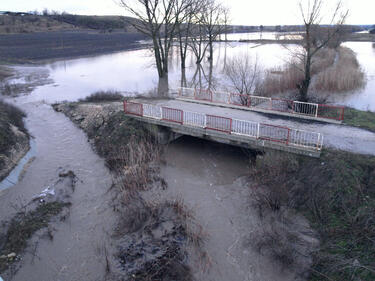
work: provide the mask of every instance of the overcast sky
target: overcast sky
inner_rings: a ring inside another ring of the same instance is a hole
[[[301,22],[297,4],[299,0],[222,0],[231,10],[231,24],[257,25],[300,24]],[[0,11],[22,11],[24,12],[37,10],[41,11],[45,8],[51,10],[64,11],[76,14],[99,15],[125,15],[124,10],[116,4],[115,0],[0,0]],[[346,23],[351,24],[375,24],[375,19],[374,15],[375,7],[375,0],[345,0],[345,7],[349,9],[350,13]],[[331,3],[336,2],[333,0],[326,0],[327,3]]]

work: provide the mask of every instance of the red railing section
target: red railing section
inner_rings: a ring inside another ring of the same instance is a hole
[[[317,104],[318,108],[318,112],[317,116],[312,117],[317,117],[337,120],[342,121],[344,117],[344,112],[345,108],[341,106],[326,105],[322,104]],[[258,107],[272,111],[285,112],[292,113],[290,114],[296,113],[293,109],[294,100],[291,100],[274,98],[270,98],[270,102],[265,105],[263,103]],[[251,98],[256,96],[233,93],[228,93],[229,97],[229,104],[240,106],[251,107],[257,107],[257,105],[252,103]],[[208,101],[213,102],[214,98],[214,93],[210,90],[194,89],[194,99],[204,101]],[[180,90],[180,96],[183,94]]]
[[[206,115],[206,129],[214,130],[224,132],[230,134],[231,134],[232,130],[232,119],[230,118],[223,117],[212,115]]]
[[[260,124],[259,131],[259,137],[260,139],[272,141],[287,144],[289,144],[290,136],[290,129],[287,127],[273,125],[265,124]]]
[[[291,137],[291,129],[287,127],[260,123],[258,129],[258,133],[257,138],[264,140],[281,143],[289,145]],[[213,130],[222,132],[232,134],[233,130],[232,127],[233,123],[233,119],[225,117],[205,114],[206,121],[205,129]],[[184,123],[184,114],[183,110],[172,108],[166,107],[162,107],[162,120],[177,123],[183,125]],[[141,103],[131,102],[124,101],[124,109],[125,113],[137,116],[143,116],[143,106]]]
[[[345,107],[340,106],[336,106],[320,104],[318,106],[318,117],[324,118],[337,120],[341,121],[344,119],[344,115]]]
[[[166,107],[162,107],[162,120],[183,124],[183,112],[182,110]]]
[[[213,102],[212,101],[212,91],[208,90],[196,89],[194,91],[194,96],[196,100],[207,101]]]
[[[124,109],[125,113],[126,113],[138,116],[143,116],[143,104],[139,103],[124,101]]]

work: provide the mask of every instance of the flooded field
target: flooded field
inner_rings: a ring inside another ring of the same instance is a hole
[[[158,81],[157,73],[152,54],[148,49],[126,51],[112,54],[79,59],[59,61],[47,64],[42,68],[50,73],[50,83],[36,88],[29,97],[29,101],[43,100],[49,103],[65,100],[75,100],[83,98],[96,91],[103,90],[116,90],[131,93],[146,93],[155,89]],[[228,82],[223,74],[225,66],[230,58],[247,55],[257,62],[261,69],[265,70],[283,65],[291,55],[289,50],[278,44],[258,45],[259,44],[231,42],[233,43],[215,43],[214,63],[212,71],[213,83],[217,90],[226,90]],[[363,110],[375,110],[375,100],[374,96],[375,88],[375,49],[373,43],[363,42],[344,43],[356,53],[359,62],[366,75],[367,84],[362,88],[352,93],[336,94],[330,96],[329,100],[335,104],[346,105]],[[194,58],[191,53],[187,58],[186,79],[189,87],[200,84],[205,87],[210,76],[209,64],[206,60],[201,68],[197,68]],[[169,82],[172,89],[181,86],[180,64],[178,50],[174,48],[171,55],[169,73]],[[27,79],[29,73],[34,71],[34,67],[16,67],[19,73],[20,79],[9,83],[22,83],[22,79]],[[39,67],[35,72],[41,72]],[[259,36],[255,33],[250,36]]]

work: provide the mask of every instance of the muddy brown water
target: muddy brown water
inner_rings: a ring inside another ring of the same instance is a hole
[[[249,239],[251,232],[255,230],[259,222],[255,211],[251,207],[249,190],[246,186],[246,178],[251,164],[248,152],[239,148],[215,143],[191,137],[182,137],[169,145],[165,152],[166,163],[162,168],[162,175],[168,184],[168,191],[170,198],[182,198],[185,204],[193,210],[197,221],[201,225],[208,236],[206,241],[205,248],[209,257],[210,265],[207,272],[201,270],[202,265],[194,261],[190,261],[197,280],[223,281],[278,280],[294,280],[292,272],[283,271],[277,266],[255,251],[250,245]]]
[[[72,204],[69,217],[65,222],[53,223],[54,233],[53,242],[46,239],[38,239],[35,254],[28,248],[22,262],[22,266],[12,279],[10,276],[2,276],[5,281],[10,280],[30,281],[37,280],[43,281],[60,280],[102,280],[104,272],[103,256],[97,252],[108,240],[107,234],[111,231],[114,220],[107,192],[112,182],[111,177],[102,159],[95,154],[82,131],[73,125],[63,114],[54,112],[51,106],[40,102],[28,103],[23,103],[21,98],[16,102],[27,114],[26,124],[35,141],[35,160],[30,164],[23,177],[16,185],[1,192],[0,197],[0,216],[2,220],[8,218],[14,214],[15,210],[12,205],[28,202],[48,186],[52,186],[55,182],[61,169],[74,171],[79,180],[70,200]]]
[[[61,169],[74,171],[79,180],[71,199],[72,205],[69,218],[65,221],[52,223],[54,240],[33,238],[21,262],[21,266],[14,276],[1,276],[7,280],[49,281],[54,280],[104,280],[105,272],[105,260],[103,249],[110,246],[110,238],[115,222],[115,216],[111,208],[111,197],[107,192],[112,182],[111,176],[102,159],[95,154],[84,133],[60,113],[56,113],[49,105],[42,102],[30,102],[21,97],[15,101],[28,115],[26,122],[27,127],[34,138],[35,146],[35,160],[30,164],[21,180],[14,186],[0,193],[0,213],[2,219],[11,217],[15,211],[12,205],[20,201],[27,202],[45,188],[54,184]],[[248,239],[250,232],[255,229],[258,222],[254,213],[249,206],[249,193],[242,180],[249,170],[250,156],[242,149],[188,137],[183,137],[165,147],[165,162],[162,166],[161,173],[168,183],[167,197],[173,198],[180,197],[194,212],[197,221],[208,235],[205,246],[211,264],[207,272],[202,272],[193,257],[190,262],[197,280],[229,281],[260,280],[293,280],[292,274],[287,272],[280,273],[278,268],[249,247]]]

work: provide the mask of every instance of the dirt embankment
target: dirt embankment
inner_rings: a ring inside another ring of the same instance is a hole
[[[152,128],[127,117],[121,112],[122,102],[101,103],[73,103],[54,105],[54,109],[65,114],[76,124],[85,131],[98,154],[105,158],[107,166],[112,170],[114,181],[111,191],[113,196],[113,208],[118,216],[117,225],[113,233],[113,248],[105,251],[106,259],[106,280],[193,280],[190,264],[190,260],[196,260],[204,264],[208,263],[205,253],[202,249],[204,238],[202,227],[195,221],[193,213],[180,198],[172,199],[163,195],[168,186],[160,174],[161,149],[151,136]]]
[[[24,126],[23,119],[26,115],[16,107],[7,103],[0,101],[0,180],[3,180],[11,171],[17,164],[20,159],[26,154],[30,147],[29,144],[29,134]]]

